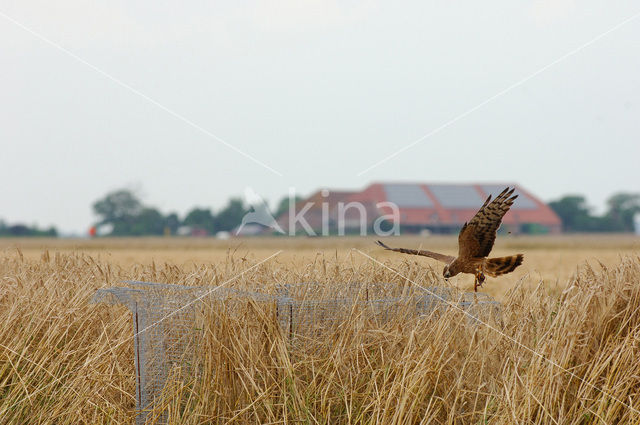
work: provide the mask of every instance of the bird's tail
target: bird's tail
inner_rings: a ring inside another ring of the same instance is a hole
[[[485,272],[490,276],[494,277],[509,273],[515,270],[518,266],[522,264],[524,258],[523,254],[518,254],[510,256],[504,257],[490,258],[486,260],[485,267]]]

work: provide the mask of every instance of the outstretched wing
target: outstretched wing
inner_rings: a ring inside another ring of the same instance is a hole
[[[389,247],[380,241],[377,241],[376,244],[384,248],[384,249],[402,253],[407,254],[424,256],[429,257],[448,264],[452,262],[455,258],[455,257],[434,252],[425,250],[419,250],[400,248],[393,248]]]
[[[490,196],[472,219],[462,227],[458,238],[459,246],[459,257],[466,258],[484,257],[488,256],[494,244],[497,231],[500,226],[502,219],[512,205],[518,195],[511,196],[515,189],[509,189],[508,187],[502,192],[492,201]]]

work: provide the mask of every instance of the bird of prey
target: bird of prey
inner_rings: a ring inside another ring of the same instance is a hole
[[[400,248],[391,248],[380,241],[376,243],[387,250],[408,254],[425,256],[446,263],[443,272],[444,278],[449,278],[460,273],[467,273],[475,275],[474,291],[483,284],[486,278],[484,274],[494,277],[509,273],[522,264],[524,254],[518,254],[505,257],[487,258],[493,247],[498,229],[504,216],[510,208],[518,195],[512,195],[515,189],[507,188],[492,201],[490,196],[471,220],[463,225],[458,237],[459,248],[457,257],[447,255],[425,250],[419,250]]]

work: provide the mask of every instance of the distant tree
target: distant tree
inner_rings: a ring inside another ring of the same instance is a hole
[[[608,210],[603,218],[607,221],[611,231],[634,232],[634,216],[640,212],[640,194],[626,193],[616,193],[607,200]]]
[[[569,232],[574,232],[583,231],[592,226],[593,218],[590,212],[590,207],[587,205],[585,197],[581,195],[567,195],[556,201],[549,202],[549,205],[560,218],[562,222],[564,231]]]
[[[177,214],[175,212],[167,215],[164,219],[164,224],[165,228],[168,228],[171,234],[174,235],[176,234],[177,230],[181,223],[179,218]]]
[[[126,216],[115,221],[102,222],[99,224],[112,224],[112,229],[108,236],[129,236],[134,234],[132,229],[135,223],[135,216]]]
[[[132,222],[130,230],[130,234],[135,236],[150,235],[164,235],[165,219],[159,211],[153,208],[146,207],[138,214],[137,214]]]
[[[105,224],[110,223],[116,226],[120,223],[132,222],[131,218],[141,213],[143,206],[139,199],[129,190],[121,189],[107,194],[104,198],[97,201],[93,204],[94,211],[101,219],[99,224]]]
[[[213,234],[217,231],[217,227],[216,218],[212,213],[210,209],[206,208],[200,208],[196,207],[191,210],[187,215],[183,221],[184,225],[205,229],[209,234]]]
[[[226,207],[221,210],[216,216],[217,226],[218,230],[225,231],[229,231],[241,224],[243,216],[248,212],[242,200],[238,198],[232,198]]]
[[[155,208],[144,206],[140,200],[130,191],[125,189],[121,189],[107,194],[104,198],[97,201],[93,205],[94,212],[100,219],[98,224],[110,224],[114,227],[109,235],[120,236],[163,235],[165,227],[167,226],[169,217],[165,217]],[[177,216],[174,214],[170,221],[178,221]],[[174,224],[175,229],[178,226]]]
[[[275,218],[279,217],[282,213],[289,211],[290,206],[290,202],[293,202],[294,205],[298,202],[302,200],[303,198],[299,196],[295,196],[293,199],[288,196],[282,198],[278,204],[276,211],[274,215]]]
[[[9,226],[8,231],[9,235],[14,236],[29,236],[33,235],[31,230],[28,226],[20,224],[16,224],[16,225]]]

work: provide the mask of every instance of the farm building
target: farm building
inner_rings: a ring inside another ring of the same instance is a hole
[[[373,183],[361,191],[333,191],[325,189],[317,191],[308,198],[296,203],[294,216],[290,216],[289,212],[285,212],[276,219],[286,233],[309,234],[308,235],[362,233],[362,229],[375,229],[376,222],[389,224],[396,219],[401,233],[417,233],[427,230],[434,233],[453,233],[458,231],[465,222],[470,220],[489,195],[497,196],[505,187],[516,187],[515,193],[519,196],[512,208],[503,219],[503,228],[514,233],[559,233],[561,229],[561,220],[545,203],[520,186],[511,183],[471,184],[417,183]]]

